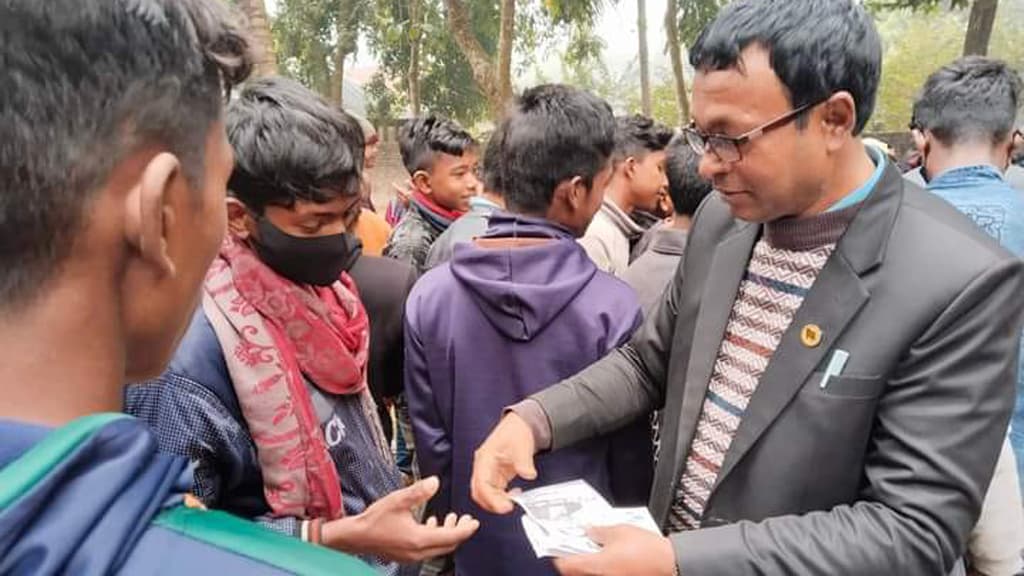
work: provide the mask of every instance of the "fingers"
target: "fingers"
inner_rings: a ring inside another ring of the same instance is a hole
[[[508,514],[514,509],[514,503],[510,500],[506,491],[509,479],[507,474],[503,474],[501,470],[503,464],[496,458],[485,453],[478,452],[474,465],[474,469],[471,481],[471,496],[474,501],[485,510],[497,514]]]
[[[466,514],[460,517],[453,513],[447,516],[443,525],[433,527],[425,525],[417,527],[416,532],[413,536],[417,544],[417,551],[425,558],[446,554],[454,550],[457,546],[471,537],[479,527],[479,521]]]
[[[514,463],[515,472],[517,476],[525,480],[531,481],[536,479],[537,473],[532,456],[528,456],[524,458],[518,458]]]
[[[426,503],[439,490],[439,481],[437,477],[430,477],[414,483],[408,487],[396,491],[383,498],[377,503],[388,509],[397,509],[408,510]]]

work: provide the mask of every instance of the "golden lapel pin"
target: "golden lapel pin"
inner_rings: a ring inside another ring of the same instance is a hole
[[[815,324],[807,324],[801,329],[800,336],[802,344],[806,347],[811,348],[817,347],[821,342],[823,334],[821,328]]]

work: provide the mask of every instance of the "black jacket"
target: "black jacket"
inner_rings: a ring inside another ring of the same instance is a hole
[[[382,399],[396,397],[403,389],[405,301],[418,277],[415,269],[410,265],[391,258],[362,255],[349,272],[356,284],[370,321],[370,342],[368,374],[368,383],[375,399],[381,408],[382,422],[387,437],[391,439],[391,421],[385,415]]]

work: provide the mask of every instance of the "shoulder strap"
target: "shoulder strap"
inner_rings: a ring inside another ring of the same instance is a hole
[[[77,419],[66,425],[53,431],[21,456],[0,470],[0,510],[7,508],[10,504],[26,493],[57,465],[76,449],[95,432],[112,421],[128,417],[123,414],[107,413],[92,415]]]
[[[177,506],[163,512],[154,520],[154,524],[192,539],[204,542],[223,550],[235,553],[301,576],[376,576],[376,572],[358,559],[326,548],[309,544],[296,538],[279,534],[256,524],[222,512]]]

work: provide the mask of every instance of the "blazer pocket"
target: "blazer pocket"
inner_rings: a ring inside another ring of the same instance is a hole
[[[881,377],[867,377],[851,375],[830,376],[825,387],[821,389],[821,381],[824,376],[825,371],[815,371],[804,387],[802,393],[828,397],[855,399],[873,399],[880,395],[885,385],[885,379]]]

